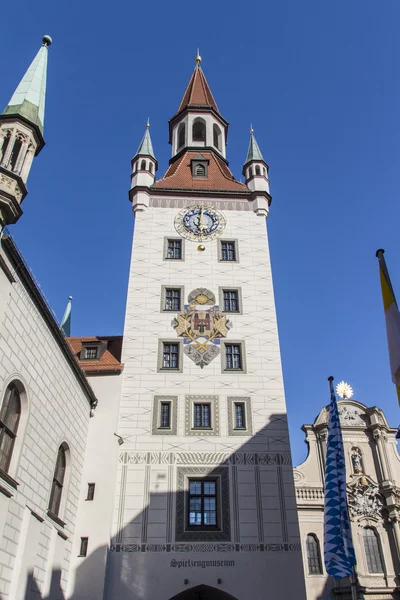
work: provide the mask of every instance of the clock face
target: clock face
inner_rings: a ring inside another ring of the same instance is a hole
[[[224,230],[226,223],[224,216],[218,211],[213,208],[198,205],[193,207],[183,209],[178,214],[175,220],[175,227],[180,235],[194,241],[209,241],[220,235]]]

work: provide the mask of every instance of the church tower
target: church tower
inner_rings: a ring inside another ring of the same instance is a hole
[[[233,178],[226,155],[228,124],[219,109],[201,67],[201,57],[196,56],[196,66],[175,115],[169,122],[169,141],[173,150],[166,173],[156,181],[157,163],[148,128],[133,160],[130,198],[135,216],[135,224],[124,330],[122,360],[124,368],[118,430],[121,441],[113,529],[107,573],[106,598],[169,600],[211,599],[228,600],[305,597],[300,545],[266,223],[271,201],[267,167],[252,131],[244,169],[245,185]]]
[[[48,47],[52,44],[51,36],[45,35],[42,41],[42,45],[0,117],[0,226],[16,223],[22,214],[21,204],[28,192],[26,184],[33,158],[38,155],[45,143],[43,137]]]

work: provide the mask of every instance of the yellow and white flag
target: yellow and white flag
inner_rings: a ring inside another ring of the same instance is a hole
[[[392,379],[397,388],[397,393],[400,404],[400,314],[393,290],[383,254],[385,250],[378,250],[376,254],[378,258],[379,262],[380,277],[385,315],[389,354]]]

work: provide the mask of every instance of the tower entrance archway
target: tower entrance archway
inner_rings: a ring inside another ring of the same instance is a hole
[[[200,585],[189,589],[182,592],[170,599],[171,600],[238,600],[232,596],[222,591],[222,590],[205,585]]]

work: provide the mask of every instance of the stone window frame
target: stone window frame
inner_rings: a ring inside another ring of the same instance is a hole
[[[251,397],[240,396],[227,396],[227,403],[228,417],[227,421],[228,427],[228,436],[253,436],[252,409]],[[235,429],[235,424],[234,403],[241,403],[245,405],[245,423],[246,427],[242,429]]]
[[[238,239],[228,238],[230,239],[223,239],[219,238],[218,241],[218,262],[227,263],[225,264],[235,263],[239,263],[239,248]],[[235,260],[233,261],[227,261],[222,259],[222,242],[227,242],[234,243],[235,247]]]
[[[239,373],[237,374],[247,373],[247,367],[245,347],[245,340],[221,340],[220,344],[221,346],[221,372],[225,374],[232,374]],[[226,351],[225,346],[228,345],[240,345],[241,349],[241,359],[242,365],[241,369],[227,369],[226,364]]]
[[[220,425],[219,420],[219,397],[214,395],[185,395],[185,435],[190,436],[219,436],[219,429]],[[211,406],[211,428],[194,428],[194,403],[209,403]]]
[[[164,237],[163,246],[163,260],[168,262],[172,262],[179,261],[184,262],[185,260],[185,239],[179,236],[166,236]],[[181,243],[181,258],[169,258],[167,257],[168,251],[168,242],[169,240],[174,241],[180,241]]]
[[[169,395],[155,395],[153,401],[152,431],[152,435],[177,435],[178,411],[178,397]],[[170,424],[170,428],[160,427],[161,405],[164,402],[169,402],[171,407]]]
[[[242,291],[241,287],[233,286],[219,286],[218,291],[219,289],[218,297],[219,295],[219,302],[220,310],[226,314],[240,315],[243,314],[243,310]],[[238,305],[239,311],[226,311],[224,305],[224,291],[236,291],[238,294]]]
[[[157,373],[183,373],[183,341],[177,338],[173,339],[158,339],[157,367]],[[164,344],[177,344],[179,348],[178,353],[178,368],[174,369],[164,368],[163,365],[163,352]]]
[[[199,542],[208,541],[231,541],[230,517],[229,467],[225,466],[214,467],[181,467],[177,466],[177,487],[175,541]],[[218,516],[219,529],[194,531],[188,528],[188,503],[189,479],[202,479],[200,478],[215,479],[217,482],[217,492],[218,496],[217,505],[220,514]]]
[[[160,304],[160,312],[165,313],[176,313],[182,311],[184,304],[184,285],[174,285],[161,285]],[[166,290],[180,290],[180,306],[178,311],[174,309],[170,310],[165,308],[166,302]]]
[[[104,340],[96,340],[90,341],[83,341],[81,347],[79,356],[79,360],[83,362],[99,361],[102,357],[107,348],[107,342]],[[86,358],[86,349],[96,349],[96,357],[92,357]]]

